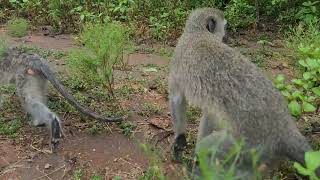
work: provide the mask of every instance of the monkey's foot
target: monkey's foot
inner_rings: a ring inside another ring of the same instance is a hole
[[[177,162],[182,162],[182,153],[187,144],[187,143],[186,139],[185,134],[180,134],[175,140],[175,141],[173,145],[173,160]]]
[[[64,137],[62,129],[60,122],[56,119],[54,119],[51,123],[51,136],[50,141],[51,151],[54,152],[57,148],[59,144],[60,139],[62,139]]]

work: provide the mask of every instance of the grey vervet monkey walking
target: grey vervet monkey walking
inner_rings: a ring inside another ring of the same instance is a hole
[[[8,48],[0,59],[0,85],[3,85],[11,83],[15,83],[20,102],[25,110],[32,118],[31,124],[35,126],[42,126],[44,125],[48,127],[50,132],[50,144],[53,150],[57,146],[59,139],[63,137],[63,133],[59,117],[47,107],[47,83],[48,81],[66,98],[68,102],[85,115],[103,122],[117,122],[123,120],[123,117],[103,117],[97,114],[86,107],[81,106],[77,100],[69,93],[58,79],[56,79],[54,74],[50,69],[46,61],[46,60],[35,54],[26,53],[16,47]]]
[[[170,108],[172,115],[175,137],[173,148],[173,155],[176,160],[180,160],[182,152],[186,144],[186,106],[187,102],[201,108],[203,116],[199,127],[198,142],[212,134],[214,128],[225,130],[233,137],[242,137],[245,139],[246,149],[257,148],[261,150],[260,163],[268,163],[286,157],[305,165],[304,158],[305,151],[313,151],[304,136],[300,133],[288,111],[286,100],[274,86],[272,82],[264,75],[262,71],[241,54],[222,42],[225,32],[225,27],[226,21],[222,11],[209,8],[195,9],[189,16],[185,26],[184,31],[177,44],[172,62],[170,66],[169,83],[169,94]],[[320,167],[317,172],[320,176]]]

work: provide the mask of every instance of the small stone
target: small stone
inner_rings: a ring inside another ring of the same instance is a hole
[[[45,164],[44,168],[47,169],[48,169],[52,166],[51,165],[47,163],[48,164]]]

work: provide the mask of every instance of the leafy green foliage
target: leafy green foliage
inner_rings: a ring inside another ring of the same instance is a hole
[[[299,173],[305,176],[307,176],[312,180],[319,180],[319,179],[315,173],[315,170],[320,167],[320,151],[316,151],[314,152],[307,152],[305,153],[305,157],[306,167],[304,167],[300,164],[296,162],[295,161],[294,166],[298,171]]]
[[[149,158],[149,163],[150,163],[148,168],[141,177],[138,177],[138,180],[152,180],[156,179],[159,180],[163,180],[167,179],[163,173],[161,169],[162,165],[161,159],[160,158],[158,152],[154,150],[152,146],[147,144],[141,144],[141,147],[145,153]]]
[[[91,180],[103,180],[103,177],[99,175],[95,174],[91,176],[90,179]]]
[[[304,70],[300,78],[292,79],[290,84],[284,84],[285,78],[283,75],[279,75],[275,80],[276,87],[281,91],[284,96],[288,98],[289,102],[288,106],[290,111],[292,115],[297,116],[304,112],[315,112],[318,106],[316,102],[319,100],[320,96],[320,57],[319,48],[312,48],[312,44],[311,46],[300,46],[298,50],[301,56],[307,58],[298,61],[299,66]]]
[[[245,27],[255,22],[255,7],[251,5],[245,0],[232,0],[228,5],[225,13],[226,15],[226,17],[230,23],[232,29],[235,30],[240,27]]]
[[[221,137],[217,142],[212,142],[212,139],[210,137],[204,138],[200,143],[200,147],[203,147],[197,151],[197,156],[199,163],[199,169],[204,178],[201,178],[206,180],[217,179],[224,179],[228,180],[241,179],[252,179],[251,174],[247,174],[243,171],[240,178],[237,174],[236,176],[236,171],[240,168],[238,163],[240,162],[240,155],[246,154],[251,157],[252,166],[255,178],[256,179],[261,179],[260,173],[258,171],[257,163],[259,158],[257,152],[253,149],[247,152],[243,149],[244,145],[244,140],[235,140],[225,133]],[[226,152],[222,152],[221,145],[226,139],[228,142],[232,142],[233,146]],[[211,158],[207,158],[209,154]],[[217,155],[220,159],[216,159]]]
[[[146,116],[148,117],[154,114],[160,114],[163,108],[157,104],[155,103],[151,103],[147,102],[149,103],[144,103],[141,110],[138,114],[141,116]]]
[[[90,84],[97,84],[106,88],[112,96],[113,94],[113,83],[114,85],[113,69],[115,65],[122,65],[123,61],[123,55],[126,51],[130,49],[132,43],[129,38],[129,34],[128,30],[124,26],[119,23],[97,24],[90,24],[85,25],[83,31],[80,36],[81,40],[84,44],[84,49],[74,49],[70,54],[68,58],[68,64],[73,74],[78,77],[80,81],[84,80]]]
[[[0,134],[5,135],[7,135],[11,137],[15,137],[18,131],[22,126],[23,124],[22,125],[22,120],[20,119],[14,119],[10,121],[5,121],[0,118]]]
[[[76,180],[81,180],[81,179],[83,175],[82,169],[78,169],[76,170],[75,170],[73,174],[73,178]]]
[[[121,122],[120,124],[119,122],[119,127],[121,128],[124,135],[129,136],[130,136],[135,129],[136,129],[137,125],[134,124],[130,122]]]
[[[29,25],[27,21],[27,20],[20,18],[16,18],[11,20],[10,20],[7,25],[8,31],[9,31],[9,35],[16,37],[22,37],[26,35],[27,35],[28,31]]]

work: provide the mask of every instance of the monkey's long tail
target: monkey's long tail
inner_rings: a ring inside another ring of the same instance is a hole
[[[68,102],[81,112],[86,115],[97,120],[104,122],[117,122],[121,121],[125,119],[124,117],[104,117],[97,114],[88,108],[83,107],[74,97],[74,96],[67,91],[62,83],[57,79],[55,77],[53,73],[48,66],[40,61],[38,61],[39,64],[32,67],[39,71],[44,75],[46,79],[50,81],[55,88],[66,98]]]

